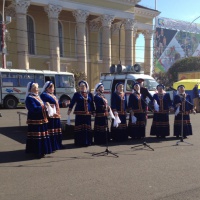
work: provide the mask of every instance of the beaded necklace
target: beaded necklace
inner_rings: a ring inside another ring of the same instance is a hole
[[[133,94],[139,99],[141,98],[141,93],[140,93],[136,91],[135,90]]]
[[[125,93],[123,92],[115,92],[119,95],[117,96],[120,96],[121,100],[125,100]]]
[[[39,95],[32,93],[30,93],[30,96],[35,99],[42,105],[44,105],[44,104]]]
[[[80,94],[83,98],[84,100],[88,100],[88,93],[86,92],[80,92]]]
[[[158,92],[158,97],[161,101],[163,99],[164,95],[165,94],[159,94]]]
[[[103,93],[98,92],[97,95],[101,98],[102,98],[103,101],[106,106],[108,103],[108,102],[104,95],[103,94]]]

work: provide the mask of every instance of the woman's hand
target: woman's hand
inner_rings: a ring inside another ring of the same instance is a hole
[[[192,113],[195,114],[196,114],[196,112],[193,108]]]
[[[58,117],[60,116],[56,113],[52,116],[54,117]]]

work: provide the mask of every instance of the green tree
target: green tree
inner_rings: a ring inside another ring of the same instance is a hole
[[[171,85],[169,80],[168,73],[166,72],[157,72],[159,73],[155,73],[152,75],[155,80],[160,84],[162,84],[167,87]]]
[[[169,75],[167,75],[169,79],[169,82],[172,83],[178,81],[178,73],[181,72],[191,72],[200,71],[200,57],[190,57],[186,58],[176,61],[169,69],[167,73]]]

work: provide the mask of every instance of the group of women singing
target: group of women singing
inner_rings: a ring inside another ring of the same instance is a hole
[[[147,109],[146,94],[141,94],[141,83],[137,82],[133,84],[133,91],[127,102],[127,96],[124,92],[124,85],[120,82],[116,84],[114,93],[112,94],[111,101],[111,106],[108,105],[108,102],[104,95],[104,87],[102,83],[96,84],[94,91],[94,97],[89,91],[89,87],[87,81],[80,81],[79,83],[80,91],[75,93],[69,106],[68,114],[69,116],[75,104],[76,105],[74,110],[75,118],[75,144],[81,146],[87,146],[93,144],[93,137],[95,144],[105,144],[107,139],[119,142],[127,140],[129,136],[134,139],[144,138],[146,134],[145,132],[146,128],[146,113]],[[153,110],[154,114],[150,134],[151,135],[163,138],[170,135],[169,114],[170,111],[175,111],[176,114],[174,122],[174,136],[181,137],[182,112],[183,114],[183,136],[186,137],[193,134],[189,114],[194,111],[190,96],[185,93],[185,89],[183,85],[179,86],[173,102],[171,100],[169,94],[165,92],[163,85],[158,85],[156,93],[152,96],[152,104],[154,104],[154,108]],[[114,127],[114,119],[112,120],[111,129],[109,133],[108,120],[108,116],[111,111],[114,113],[114,118],[119,117],[121,123]],[[91,124],[91,118],[92,114],[95,118],[94,126],[94,130],[92,133]],[[126,121],[127,113],[130,113],[128,126]]]
[[[80,89],[74,95],[71,102],[59,103],[59,102],[54,94],[54,84],[50,81],[46,82],[39,97],[38,92],[38,83],[29,83],[27,87],[26,103],[26,107],[28,110],[28,117],[27,121],[28,127],[28,134],[26,146],[26,153],[33,153],[39,157],[41,157],[62,148],[62,137],[60,121],[60,107],[69,107],[68,112],[68,116],[73,111],[75,115],[74,138],[75,145],[80,146],[88,146],[93,144],[104,144],[111,139],[117,142],[125,141],[130,137],[134,139],[144,138],[146,134],[146,117],[147,107],[146,96],[141,93],[141,85],[138,81],[133,84],[133,90],[127,101],[127,96],[124,92],[124,84],[120,82],[116,84],[115,89],[111,97],[111,106],[108,105],[108,102],[104,95],[104,87],[102,83],[95,84],[94,95],[89,92],[89,86],[87,82],[83,80],[78,83]],[[195,113],[190,95],[185,93],[185,87],[182,85],[178,86],[177,92],[172,103],[169,94],[165,92],[163,85],[158,85],[157,90],[151,99],[154,106],[153,111],[153,120],[150,132],[150,135],[164,138],[165,137],[170,135],[169,114],[170,111],[175,112],[174,127],[174,136],[178,137],[181,136],[183,122],[183,135],[186,139],[187,135],[192,135],[192,128],[189,115],[191,112]],[[56,112],[51,116],[49,116],[47,111],[50,105]],[[113,116],[110,132],[108,125],[108,115]],[[95,116],[94,127],[93,131],[91,127],[91,116]],[[129,113],[129,120],[127,125],[126,117]],[[116,118],[120,121],[116,124]]]

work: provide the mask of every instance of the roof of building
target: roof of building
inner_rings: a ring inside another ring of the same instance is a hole
[[[151,8],[150,8],[137,4],[136,3],[135,7],[140,8],[141,8],[154,11],[159,11]]]

